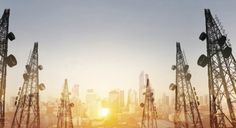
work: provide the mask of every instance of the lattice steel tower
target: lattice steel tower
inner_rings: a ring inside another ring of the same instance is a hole
[[[7,65],[10,67],[12,67],[16,65],[17,63],[16,58],[12,55],[7,56],[8,48],[8,39],[12,41],[13,39],[14,41],[15,37],[13,33],[12,32],[8,33],[9,27],[9,23],[10,9],[5,9],[3,14],[0,20],[0,128],[2,128],[4,127],[5,117],[5,103],[6,85]]]
[[[45,89],[45,85],[41,83],[40,85],[39,82],[39,70],[42,70],[42,65],[38,65],[38,43],[34,43],[34,46],[33,51],[26,66],[26,70],[24,74],[23,75],[24,81],[23,86],[19,88],[18,95],[16,98],[15,106],[16,104],[16,110],[14,115],[12,124],[11,128],[40,128],[40,117],[39,98],[39,91],[41,91]]]
[[[145,95],[144,101],[145,102],[140,104],[140,105],[143,109],[142,119],[141,124],[141,128],[157,128],[157,113],[156,106],[154,104],[154,95],[153,90],[150,85],[148,75],[146,75],[146,89],[143,95]]]
[[[236,120],[235,116],[236,112],[236,90],[235,86],[236,74],[236,62],[234,57],[231,52],[232,52],[231,44],[230,44],[226,34],[222,26],[217,17],[213,18],[209,9],[205,9],[205,16],[206,32],[202,32],[199,39],[203,41],[206,39],[207,55],[202,54],[198,60],[198,65],[204,67],[208,64],[208,86],[209,90],[210,122],[211,128],[222,128],[231,127],[236,128]]]
[[[57,128],[73,128],[72,115],[71,109],[74,105],[74,104],[70,102],[69,97],[70,93],[68,87],[67,79],[65,79],[64,87],[62,92],[61,95],[59,107],[58,114],[57,113],[58,119],[57,124]]]
[[[174,84],[172,83],[169,88],[174,91],[175,91],[175,114],[174,118],[175,128],[203,128],[202,122],[198,108],[199,103],[198,100],[195,89],[192,85],[190,81],[191,77],[191,75],[189,72],[189,65],[188,65],[184,54],[181,49],[180,43],[178,41],[176,44],[176,65],[172,65],[172,70],[176,70],[176,83]]]

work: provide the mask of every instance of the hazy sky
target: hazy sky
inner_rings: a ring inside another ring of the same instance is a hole
[[[169,84],[175,80],[175,72],[170,69],[171,65],[175,63],[176,45],[176,41],[180,42],[186,54],[192,75],[192,84],[196,86],[199,94],[203,94],[207,93],[207,77],[206,70],[196,65],[197,60],[201,53],[206,53],[205,42],[201,42],[198,38],[200,33],[205,30],[204,8],[210,8],[213,14],[217,14],[230,38],[235,53],[235,44],[236,26],[235,7],[236,3],[232,0],[225,1],[205,0],[170,0],[70,0],[1,0],[0,5],[1,14],[5,8],[11,8],[10,25],[10,30],[14,32],[17,39],[13,42],[9,42],[9,54],[12,53],[17,57],[18,65],[12,69],[8,68],[7,97],[16,95],[18,87],[23,85],[23,78],[22,76],[29,52],[32,48],[35,41],[39,41],[39,48],[40,64],[44,65],[44,70],[40,72],[40,80],[45,83],[47,89],[40,94],[44,97],[51,96],[56,97],[60,95],[64,79],[67,78],[71,88],[75,84],[80,84],[82,96],[89,88],[96,89],[99,94],[106,96],[108,90],[119,88],[127,90],[131,88],[138,89],[138,78],[141,71],[144,71],[150,75],[151,82],[156,91],[160,96],[164,93],[170,94],[174,92],[169,91]]]

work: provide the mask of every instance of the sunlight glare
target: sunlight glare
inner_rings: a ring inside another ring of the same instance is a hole
[[[103,118],[108,116],[110,111],[109,110],[108,108],[101,108],[99,112],[99,116],[102,117],[103,117]]]

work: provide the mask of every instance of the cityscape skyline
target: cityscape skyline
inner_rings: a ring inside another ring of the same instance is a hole
[[[152,0],[148,1],[136,0],[102,0],[96,1],[90,0],[68,1],[61,0],[39,1],[13,1],[3,0],[0,5],[3,14],[0,20],[0,50],[1,54],[0,65],[0,128],[9,127],[15,128],[24,127],[71,128],[75,127],[92,128],[125,128],[190,127],[202,128],[207,127],[215,128],[222,127],[236,127],[236,65],[234,45],[235,39],[233,35],[236,34],[235,25],[236,17],[232,17],[236,10],[234,1],[194,1],[186,1],[180,2],[176,1]]]
[[[44,66],[45,70],[40,73],[40,79],[45,82],[46,88],[45,92],[40,93],[44,100],[51,96],[58,97],[63,84],[63,80],[67,77],[69,85],[80,84],[81,96],[84,97],[87,89],[95,89],[101,96],[110,90],[118,88],[125,90],[126,94],[129,89],[139,89],[138,76],[142,70],[149,74],[154,88],[158,95],[165,93],[170,93],[169,88],[169,83],[173,81],[175,76],[173,71],[171,71],[171,65],[175,64],[175,42],[180,41],[185,52],[193,76],[192,83],[196,88],[198,93],[202,95],[208,93],[205,88],[207,87],[207,75],[206,70],[196,65],[196,61],[200,53],[204,53],[204,44],[198,40],[198,36],[204,28],[203,8],[207,7],[211,8],[213,12],[219,15],[219,19],[223,22],[231,40],[233,47],[235,38],[233,36],[236,32],[233,30],[235,18],[231,16],[234,11],[233,2],[216,2],[207,6],[207,2],[203,1],[199,2],[186,1],[182,3],[172,4],[176,2],[152,1],[148,2],[136,1],[134,7],[132,1],[121,1],[119,4],[114,1],[106,2],[108,1],[99,2],[83,1],[67,3],[60,1],[55,3],[53,0],[48,3],[40,2],[16,2],[4,0],[0,6],[1,10],[7,8],[11,8],[10,30],[15,32],[17,40],[9,46],[9,52],[15,54],[18,59],[18,66],[8,70],[7,97],[16,96],[17,92],[17,88],[23,84],[22,76],[29,52],[35,40],[39,42],[40,63]],[[30,14],[32,9],[37,10],[34,15]],[[58,8],[52,7],[50,3],[56,4]],[[228,7],[226,8],[217,9],[223,5]],[[67,29],[63,29],[64,24],[68,25]],[[186,24],[190,19],[192,24]],[[185,36],[194,37],[186,39]],[[171,39],[166,35],[172,35]],[[184,17],[189,17],[188,21]],[[169,21],[168,25],[165,21]]]

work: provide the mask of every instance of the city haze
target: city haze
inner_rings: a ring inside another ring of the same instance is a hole
[[[196,65],[197,59],[202,53],[206,53],[205,42],[201,42],[198,38],[200,33],[205,30],[203,8],[210,8],[213,13],[217,14],[224,26],[234,49],[236,31],[234,31],[236,18],[234,17],[235,7],[235,1],[219,1],[215,2],[207,1],[193,1],[185,0],[181,3],[177,1],[156,1],[152,0],[148,1],[136,0],[104,0],[94,1],[90,0],[66,1],[61,0],[35,1],[15,1],[3,0],[0,4],[0,8],[2,12],[6,8],[11,8],[10,25],[10,31],[14,32],[16,36],[16,40],[9,44],[9,53],[15,54],[19,64],[13,68],[8,68],[7,85],[7,97],[16,96],[18,89],[23,83],[22,75],[25,69],[25,65],[34,42],[39,42],[39,62],[44,66],[44,70],[40,72],[40,81],[44,82],[46,86],[46,90],[40,94],[44,99],[48,97],[58,97],[62,89],[64,79],[68,77],[69,86],[71,87],[76,84],[80,85],[81,96],[84,97],[87,89],[94,89],[102,97],[106,97],[109,90],[116,89],[128,90],[129,88],[138,90],[139,83],[139,74],[143,71],[149,74],[152,85],[157,95],[170,94],[169,88],[169,84],[175,80],[175,72],[171,70],[172,64],[175,64],[175,59],[176,49],[175,45],[176,41],[181,42],[181,45],[185,52],[190,68],[192,75],[192,84],[196,86],[197,92],[201,95],[207,94],[207,75],[206,70]]]

